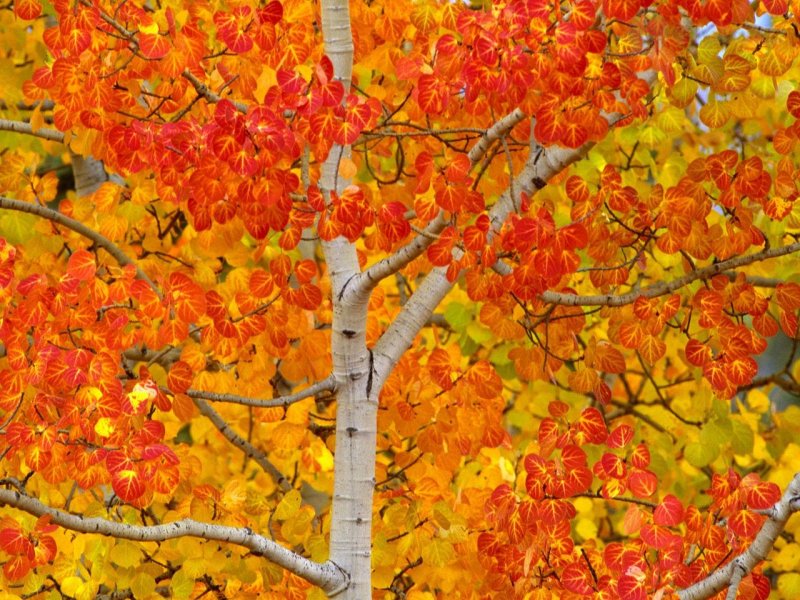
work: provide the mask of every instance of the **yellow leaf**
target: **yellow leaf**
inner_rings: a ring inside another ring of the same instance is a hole
[[[139,573],[134,579],[131,584],[131,590],[134,594],[137,600],[143,600],[153,594],[156,588],[156,583],[153,576],[147,573]]]
[[[434,538],[427,543],[423,545],[421,554],[424,562],[428,567],[440,568],[446,566],[453,558],[455,553],[452,544],[443,540],[438,538]]]
[[[673,105],[679,108],[683,108],[689,105],[694,99],[698,89],[698,83],[685,77],[676,82],[676,83],[669,91]]]
[[[142,554],[138,546],[131,541],[119,540],[111,550],[108,557],[115,563],[120,566],[126,568],[132,567],[137,565],[141,562]]]
[[[726,103],[719,101],[712,97],[708,101],[700,110],[699,116],[702,122],[707,126],[712,129],[720,128],[728,121],[730,114]]]
[[[102,437],[108,437],[114,432],[115,428],[111,422],[110,418],[106,417],[102,417],[96,422],[94,429],[96,433]]]
[[[41,112],[41,104],[38,104],[32,113],[30,119],[30,124],[33,132],[36,132],[44,126],[44,120],[43,116]]]
[[[800,573],[785,573],[779,576],[777,587],[781,598],[790,599],[794,600],[800,596]]]
[[[154,22],[148,25],[139,25],[138,28],[140,32],[147,34],[158,34],[159,30],[158,25]]]
[[[796,543],[790,543],[783,547],[774,558],[773,564],[776,569],[780,571],[795,571],[800,565],[800,545]]]
[[[274,518],[278,520],[285,520],[290,518],[296,514],[300,507],[302,499],[299,490],[292,490],[287,493],[277,506],[274,513]]]
[[[193,591],[194,587],[194,577],[189,576],[184,569],[179,569],[173,576],[170,582],[171,598],[184,599],[189,597]]]

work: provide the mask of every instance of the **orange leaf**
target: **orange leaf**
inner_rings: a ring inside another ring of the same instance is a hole
[[[194,372],[190,366],[184,361],[178,361],[171,366],[167,379],[167,385],[173,393],[184,394],[190,387],[194,376]]]
[[[68,260],[67,273],[79,281],[85,281],[93,278],[96,272],[95,256],[90,252],[83,249],[79,249],[72,253]]]

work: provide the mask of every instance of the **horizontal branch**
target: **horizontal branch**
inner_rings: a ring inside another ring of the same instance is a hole
[[[258,449],[253,445],[233,430],[230,424],[203,399],[195,398],[194,401],[200,412],[210,420],[224,437],[243,452],[249,458],[253,459],[264,471],[270,475],[283,492],[291,491],[292,487],[286,476],[281,473],[267,458],[265,453]]]
[[[50,507],[33,497],[16,490],[0,489],[0,504],[15,508],[38,517],[48,515],[53,523],[71,531],[99,534],[116,538],[143,542],[152,541],[158,542],[183,537],[194,537],[242,546],[318,586],[330,593],[345,586],[347,582],[344,573],[329,561],[325,563],[316,563],[247,528],[211,524],[188,519],[153,526],[137,526],[96,517],[86,517]]]
[[[638,297],[653,298],[671,293],[695,281],[709,278],[728,270],[766,260],[794,253],[800,251],[800,241],[786,246],[768,249],[754,254],[739,256],[698,269],[671,281],[666,281],[635,291],[620,295],[586,295],[570,294],[548,291],[543,292],[539,297],[545,303],[572,306],[621,306],[633,303]]]
[[[106,250],[121,266],[132,265],[136,268],[136,277],[146,282],[161,298],[161,292],[158,288],[133,260],[126,253],[110,240],[96,231],[74,219],[68,217],[57,211],[41,205],[21,201],[0,196],[0,209],[13,210],[32,214],[49,220],[53,222],[64,226],[92,241],[97,246]]]
[[[784,529],[789,517],[795,512],[800,511],[800,473],[796,473],[780,500],[767,513],[768,517],[753,541],[747,549],[724,566],[710,573],[706,578],[695,584],[678,592],[679,600],[701,600],[712,597],[727,587],[731,587],[741,581],[742,577],[750,573],[758,564],[764,560],[772,549],[775,542]]]
[[[335,380],[332,375],[314,384],[295,393],[271,399],[259,399],[231,394],[218,393],[196,390],[189,390],[186,392],[188,396],[194,399],[202,399],[214,402],[224,402],[260,408],[264,408],[285,407],[297,402],[315,395],[321,392],[330,392],[335,390]]]
[[[0,119],[0,130],[14,132],[29,135],[51,141],[62,143],[64,142],[64,135],[61,131],[45,128],[41,128],[34,130],[31,124],[26,122],[3,119]]]

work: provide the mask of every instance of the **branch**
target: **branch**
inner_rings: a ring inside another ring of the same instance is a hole
[[[0,130],[6,131],[10,131],[23,134],[30,135],[51,141],[62,143],[64,142],[64,134],[57,130],[44,128],[40,128],[34,131],[31,124],[19,121],[0,119]]]
[[[571,306],[621,306],[633,303],[638,297],[652,298],[668,294],[699,279],[707,279],[725,271],[757,262],[790,254],[800,251],[800,241],[787,246],[772,248],[753,254],[731,258],[691,272],[672,281],[659,283],[640,290],[620,295],[580,295],[546,291],[539,295],[541,300],[547,303]]]
[[[510,113],[500,119],[487,129],[482,136],[470,150],[468,156],[474,167],[483,157],[494,142],[504,136],[514,128],[519,123],[526,118],[526,114],[520,108],[516,108]]]
[[[336,384],[334,377],[331,375],[325,379],[313,384],[306,388],[295,393],[271,399],[258,399],[242,396],[230,394],[224,394],[195,390],[189,390],[186,392],[188,396],[194,399],[202,399],[214,402],[225,402],[260,408],[286,407],[294,403],[310,397],[322,392],[327,391],[331,392],[335,390]]]
[[[374,264],[361,274],[352,289],[372,289],[381,280],[399,271],[423,253],[433,242],[448,222],[444,217],[444,211],[440,211],[436,218],[417,236],[390,256]],[[473,168],[482,158],[493,143],[505,135],[526,118],[525,112],[518,108],[500,119],[485,131],[479,140],[467,154]]]
[[[216,103],[220,102],[222,98],[217,94],[212,91],[209,87],[187,69],[183,71],[182,76],[192,84],[198,94],[204,98],[208,103]],[[232,100],[232,103],[237,110],[242,113],[247,113],[248,108],[246,104]]]
[[[0,196],[0,209],[14,210],[36,215],[62,225],[91,240],[95,245],[104,249],[122,266],[133,265],[136,270],[136,276],[147,283],[161,299],[162,295],[158,288],[133,260],[114,243],[91,228],[59,212],[40,205],[21,201]]]
[[[748,548],[724,566],[713,572],[699,582],[678,592],[679,600],[700,600],[712,597],[727,587],[732,591],[735,598],[735,586],[761,562],[766,559],[776,540],[783,530],[790,516],[795,512],[800,511],[800,473],[797,473],[788,486],[781,500],[767,511],[768,518],[755,538]]]
[[[265,472],[269,474],[280,488],[284,492],[290,491],[292,487],[289,481],[267,458],[265,454],[235,432],[227,421],[220,416],[205,400],[196,397],[194,401],[200,412],[210,420],[224,437],[243,452],[249,458],[251,458],[259,464]]]
[[[95,517],[90,518],[49,507],[37,499],[15,490],[0,489],[0,504],[16,508],[38,517],[49,515],[53,523],[69,530],[143,542],[150,541],[162,541],[183,537],[193,537],[240,545],[316,585],[330,593],[347,585],[345,576],[332,562],[316,563],[289,550],[273,541],[246,528],[235,527],[205,523],[189,519],[158,525],[138,526]]]
[[[416,335],[427,322],[439,304],[452,287],[453,283],[446,276],[447,268],[437,267],[431,270],[395,319],[377,342],[374,349],[378,364],[375,369],[379,374],[378,382],[382,383],[388,375],[390,371],[410,345]],[[577,149],[569,149],[554,147],[543,149],[532,137],[530,154],[523,169],[515,179],[515,186],[513,199],[510,189],[504,192],[489,212],[493,231],[499,231],[509,214],[518,206],[521,193],[532,194],[546,186],[547,182],[571,164],[585,156],[594,143],[589,143]]]

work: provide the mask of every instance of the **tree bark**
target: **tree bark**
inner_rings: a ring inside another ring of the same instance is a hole
[[[371,574],[371,545],[372,505],[374,485],[378,387],[373,385],[372,353],[366,347],[366,328],[369,293],[345,294],[346,287],[361,273],[354,245],[344,238],[340,237],[322,244],[332,284],[333,310],[332,338],[333,374],[336,383],[337,407],[334,485],[330,542],[330,560],[350,576],[344,588],[329,593],[330,597],[358,600],[372,597]],[[342,82],[347,94],[350,87],[353,51],[348,0],[322,0],[322,21],[325,52],[334,64],[334,77]],[[322,168],[320,186],[328,204],[331,192],[339,193],[350,183],[338,175],[339,160],[350,155],[350,148],[334,144]]]

